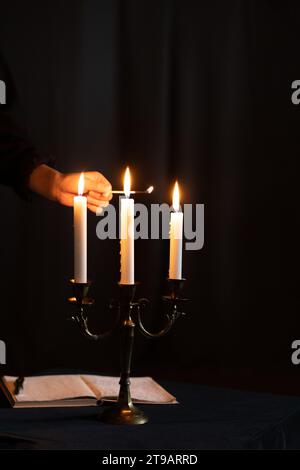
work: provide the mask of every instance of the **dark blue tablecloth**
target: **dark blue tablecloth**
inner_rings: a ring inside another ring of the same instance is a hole
[[[150,418],[150,423],[140,426],[114,426],[102,424],[95,417],[102,409],[93,407],[85,408],[19,409],[0,409],[0,449],[156,449],[244,449],[277,448],[300,448],[300,397],[248,392],[181,383],[162,383],[180,401],[180,405],[152,405],[142,406]]]

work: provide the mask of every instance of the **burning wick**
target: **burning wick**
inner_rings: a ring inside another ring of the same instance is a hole
[[[130,194],[151,194],[155,187],[151,186],[146,189],[147,190],[141,191],[130,191]],[[124,194],[124,190],[114,190],[113,189],[112,194]]]

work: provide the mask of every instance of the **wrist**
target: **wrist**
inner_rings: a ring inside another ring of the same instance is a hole
[[[61,183],[63,178],[63,174],[60,172],[56,170],[55,169],[53,175],[52,194],[52,199],[57,202],[61,201],[60,200],[60,193]]]
[[[30,176],[28,185],[31,190],[51,200],[58,201],[60,196],[60,188],[61,182],[63,175],[59,172],[48,166],[44,164],[41,164],[32,172]]]

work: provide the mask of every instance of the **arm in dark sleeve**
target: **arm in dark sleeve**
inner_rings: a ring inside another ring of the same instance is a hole
[[[0,79],[5,82],[7,91],[7,97],[6,104],[0,104],[0,184],[8,185],[14,188],[19,195],[27,198],[31,192],[28,189],[28,184],[29,176],[36,167],[43,163],[50,164],[54,161],[50,156],[39,152],[30,141],[25,130],[16,123],[16,119],[14,115],[14,108],[16,100],[16,95],[12,78],[3,58],[0,53]]]
[[[35,168],[42,163],[50,164],[52,160],[50,156],[39,153],[28,139],[23,131],[15,123],[7,112],[1,112],[1,104],[0,106],[0,183],[11,186],[15,189],[18,194],[25,197],[29,194],[28,187],[28,180],[30,175]]]

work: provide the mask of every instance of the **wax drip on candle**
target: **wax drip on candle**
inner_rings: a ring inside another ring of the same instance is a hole
[[[176,182],[174,187],[173,196],[172,206],[174,212],[171,213],[170,222],[170,229],[169,233],[170,241],[169,273],[169,279],[181,279],[182,275],[182,248],[183,226],[183,214],[180,209],[179,193],[179,189],[178,182]]]
[[[124,190],[125,198],[121,198],[120,211],[121,234],[120,246],[121,244],[120,257],[121,277],[120,284],[134,284],[134,200],[130,198],[131,186],[129,167],[127,167],[124,178]]]
[[[180,203],[179,190],[179,186],[177,181],[176,180],[174,187],[172,199],[172,207],[175,212],[179,212],[180,210]],[[171,238],[171,221],[170,219],[169,228],[169,238]]]

